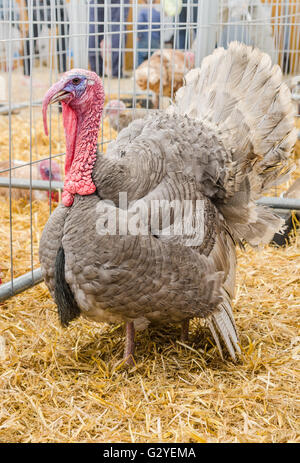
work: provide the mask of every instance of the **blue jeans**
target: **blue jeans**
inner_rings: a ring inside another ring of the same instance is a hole
[[[119,34],[124,31],[127,20],[129,8],[129,0],[124,0],[123,17],[121,14],[120,0],[110,0],[110,5],[108,10],[109,16],[108,21],[116,24],[108,24],[107,28],[108,32],[106,35],[111,36],[111,43],[112,49],[123,49],[120,55],[121,63],[119,63],[119,51],[112,51],[112,72],[113,76],[118,76],[119,66],[120,64],[120,72],[122,76],[122,56],[125,45],[125,34]],[[100,43],[104,37],[104,0],[90,0],[89,19],[90,23],[89,28],[89,61],[91,70],[101,75],[103,70],[103,61],[100,52]],[[113,6],[114,4],[118,4],[118,6]],[[111,32],[115,32],[112,35]]]
[[[137,62],[136,67],[140,66],[144,61],[148,59],[149,54],[148,53],[148,45],[149,47],[148,41],[148,37],[146,36],[147,37],[142,37],[137,40],[137,50],[141,49],[145,49],[145,50],[137,52]],[[160,38],[153,38],[152,36],[150,44],[150,56],[157,50],[155,49],[160,49]]]
[[[178,36],[178,41],[179,49],[182,50],[189,49],[189,43],[186,44],[187,25],[188,25],[187,20],[187,6],[188,0],[183,0],[183,4],[181,12],[179,16],[179,24],[180,28]],[[197,22],[197,18],[198,8],[197,6],[193,6],[192,8],[191,6],[191,18],[192,22]],[[193,0],[189,3],[194,5],[197,3],[196,0]],[[194,28],[193,31],[193,36],[195,36],[196,32]]]

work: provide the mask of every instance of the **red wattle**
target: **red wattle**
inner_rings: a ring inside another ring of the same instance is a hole
[[[65,171],[65,175],[67,175],[71,167],[73,161],[75,150],[76,139],[77,133],[77,126],[78,124],[76,112],[66,103],[62,102],[62,107],[63,123],[65,132],[66,142],[66,148]]]
[[[92,87],[92,91],[89,93],[84,105],[77,105],[75,101],[71,103],[72,108],[63,103],[63,111],[64,123],[67,141],[67,152],[65,168],[64,194],[62,196],[62,201],[64,205],[68,207],[72,205],[75,194],[84,195],[88,195],[92,194],[96,191],[96,187],[92,179],[92,173],[96,158],[98,133],[101,119],[104,102],[104,91],[100,78]]]
[[[63,78],[49,89],[44,98],[43,103],[43,113],[45,132],[48,133],[46,112],[48,104],[52,101],[54,96],[60,91],[64,89],[70,77],[77,73],[85,75],[87,79],[87,86],[84,94],[77,96],[75,91],[71,99],[66,102],[62,101],[62,111],[66,140],[65,178],[64,185],[64,190],[62,196],[62,201],[65,206],[70,207],[73,203],[75,194],[84,195],[89,195],[94,193],[96,189],[92,179],[92,173],[96,158],[98,133],[104,104],[104,90],[101,80],[95,73],[78,69],[74,69],[64,74]]]
[[[74,195],[70,194],[69,192],[64,190],[62,194],[62,204],[63,202],[64,206],[69,207],[73,204],[74,199]]]

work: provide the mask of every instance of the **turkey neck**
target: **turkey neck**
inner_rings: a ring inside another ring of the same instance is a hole
[[[100,102],[89,105],[83,110],[75,105],[71,107],[63,103],[63,116],[66,139],[66,151],[65,172],[64,191],[62,197],[62,201],[65,206],[72,206],[75,194],[84,195],[95,193],[96,187],[92,179],[92,171],[96,160],[97,142],[98,134],[102,113],[103,106]]]

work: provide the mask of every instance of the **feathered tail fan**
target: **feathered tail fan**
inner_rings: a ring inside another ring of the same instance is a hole
[[[209,317],[207,319],[207,324],[212,334],[222,358],[223,356],[219,335],[220,334],[223,341],[229,353],[233,360],[236,360],[236,352],[240,353],[241,352],[237,333],[235,323],[233,316],[231,303],[227,295],[223,289],[223,302],[218,306],[218,310]]]
[[[211,197],[225,218],[231,232],[237,242],[245,241],[254,246],[269,242],[275,233],[281,229],[283,221],[266,208],[256,205],[255,201],[265,190],[282,181],[291,168],[292,162],[290,154],[296,139],[296,130],[294,124],[294,114],[290,91],[282,81],[282,74],[279,65],[272,66],[270,57],[259,50],[237,42],[232,42],[227,50],[219,48],[203,60],[201,68],[190,71],[185,77],[186,83],[176,94],[176,103],[169,111],[188,116],[208,125],[220,139],[225,149],[225,171],[220,162],[220,176],[215,185],[221,189],[218,198]],[[239,350],[230,301],[224,298],[224,303],[219,306],[220,310],[213,315],[208,322],[212,333],[221,351],[217,330],[220,333],[232,357],[235,358],[235,350]]]
[[[224,199],[217,204],[237,240],[245,240],[252,245],[268,242],[273,235],[281,226],[281,220],[270,211],[256,205],[254,201],[267,189],[280,182],[291,168],[291,151],[296,141],[296,133],[293,106],[289,89],[282,81],[282,73],[278,65],[273,66],[270,57],[259,50],[237,42],[232,42],[227,50],[220,48],[216,49],[213,54],[204,59],[200,69],[194,69],[186,75],[186,84],[176,94],[175,111],[208,124],[220,138],[226,150],[230,161],[227,165],[228,173],[227,184],[222,185],[225,190]]]

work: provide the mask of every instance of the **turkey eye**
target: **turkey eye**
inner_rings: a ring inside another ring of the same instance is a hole
[[[72,82],[74,85],[78,85],[80,83],[80,79],[78,78],[74,78],[73,80],[72,78]]]

